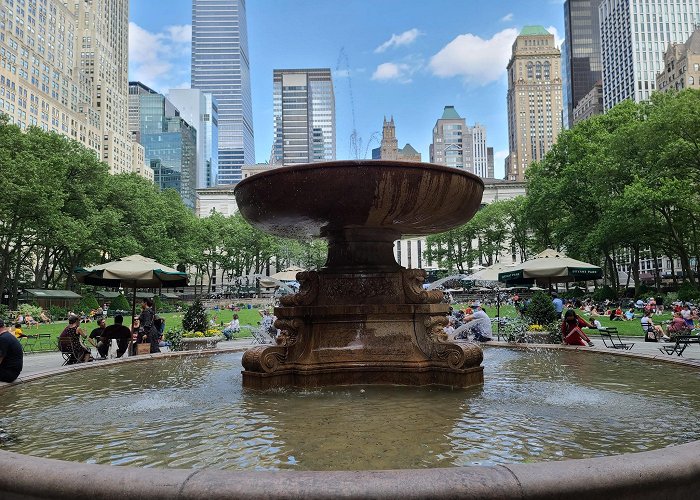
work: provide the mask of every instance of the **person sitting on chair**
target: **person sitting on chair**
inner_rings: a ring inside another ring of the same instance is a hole
[[[229,340],[233,339],[234,334],[240,332],[240,325],[239,316],[235,313],[232,320],[222,332],[226,339]]]
[[[103,331],[102,336],[109,342],[113,339],[117,339],[117,358],[121,358],[127,349],[129,341],[131,338],[131,332],[128,327],[123,325],[123,315],[116,315],[114,318],[114,324],[106,327]]]
[[[97,327],[90,332],[89,338],[96,344],[98,353],[101,358],[106,358],[108,354],[111,341],[110,339],[104,337],[104,330],[106,326],[106,323],[104,319],[100,317],[97,321]]]
[[[673,317],[670,324],[667,329],[668,337],[673,338],[679,335],[686,335],[690,334],[690,330],[687,325],[685,321],[682,317],[680,312],[674,312]]]
[[[47,324],[53,323],[50,317],[46,311],[42,311],[40,315],[40,320],[41,318],[42,323]]]
[[[68,321],[68,325],[61,333],[58,341],[61,352],[70,354],[67,364],[81,363],[91,361],[91,356],[90,351],[82,344],[81,339],[86,337],[85,333],[80,327],[80,317],[76,316],[71,316]],[[93,341],[88,339],[89,343]]]
[[[643,316],[641,320],[641,324],[643,329],[645,333],[645,342],[657,342],[660,340],[671,340],[664,332],[660,325],[655,325],[651,319],[652,311],[645,311]]]
[[[593,343],[587,335],[582,330],[582,328],[593,328],[593,326],[577,315],[573,309],[568,309],[565,314],[561,327],[562,338],[564,343],[568,345],[593,346]]]

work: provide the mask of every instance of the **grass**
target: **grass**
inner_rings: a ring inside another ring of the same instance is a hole
[[[44,324],[40,325],[36,328],[23,327],[23,332],[27,335],[35,335],[41,333],[47,333],[51,335],[51,345],[55,345],[57,339],[60,334],[67,325],[67,321],[60,321],[50,324]],[[247,325],[256,326],[260,320],[261,316],[257,309],[242,309],[237,312],[241,326]],[[215,319],[217,324],[221,327],[232,320],[234,311],[228,310],[208,310],[209,319]],[[181,328],[184,312],[177,313],[167,313],[159,314],[166,322],[166,330],[176,328]],[[81,328],[88,334],[97,326],[96,322],[92,321],[93,322],[81,324]],[[242,329],[240,333],[235,336],[237,338],[243,338],[251,336],[248,329]],[[131,323],[131,316],[124,316],[124,325],[129,326]],[[113,318],[107,318],[108,326],[114,322]]]
[[[618,329],[618,333],[622,336],[637,337],[644,337],[644,333],[642,329],[640,321],[642,316],[641,313],[635,313],[635,319],[628,321],[612,321],[606,316],[601,316],[597,318],[603,327],[614,327]],[[504,305],[500,308],[502,317],[511,318],[517,317],[517,313],[514,307],[510,305]],[[659,325],[663,321],[669,321],[672,317],[672,313],[666,312],[660,315],[656,315],[652,318],[655,324]],[[497,315],[496,307],[488,306],[483,308],[491,318],[495,318]],[[577,311],[580,316],[587,321],[590,319],[588,314]],[[467,304],[459,304],[452,307],[463,309],[467,307]]]
[[[602,316],[598,318],[603,327],[616,327],[621,336],[638,337],[643,337],[644,333],[641,328],[640,319],[636,318],[630,321],[610,321],[608,317]],[[55,341],[67,325],[66,321],[51,324],[41,325],[37,328],[23,328],[23,332],[28,335],[34,335],[40,333],[51,333],[51,345],[55,345]],[[239,316],[241,326],[248,325],[257,326],[261,316],[256,308],[249,309],[246,308],[236,312]],[[208,310],[209,318],[214,319],[220,327],[231,321],[234,311],[226,310]],[[169,313],[159,314],[166,320],[166,329],[181,328],[184,312],[178,313]],[[500,309],[502,317],[511,318],[517,317],[517,313],[513,305],[503,305]],[[671,320],[671,312],[652,317],[655,323],[659,324],[663,321]],[[497,317],[496,307],[488,306],[483,308],[491,318]],[[96,326],[95,322],[80,325],[84,331],[89,334]],[[242,329],[241,333],[237,334],[236,338],[250,337],[248,329]],[[124,322],[127,326],[131,324],[131,316],[124,316]],[[453,307],[461,309],[467,308],[468,304],[458,304]],[[108,318],[107,324],[113,324],[113,318]],[[583,319],[590,319],[586,314],[582,314]]]

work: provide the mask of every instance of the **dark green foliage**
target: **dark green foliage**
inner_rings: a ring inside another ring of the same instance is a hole
[[[65,308],[53,305],[49,307],[49,312],[50,318],[54,321],[61,320],[67,318],[68,310]]]
[[[164,340],[170,343],[170,350],[175,351],[181,350],[183,334],[184,333],[182,329],[167,329],[164,335]]]
[[[606,285],[598,289],[594,292],[592,296],[594,301],[601,302],[607,299],[613,301],[617,300],[617,295],[611,287]]]
[[[127,300],[121,293],[120,295],[113,299],[109,305],[109,310],[131,311],[131,306]]]
[[[586,291],[579,287],[575,287],[558,295],[563,299],[582,299],[586,296]]]
[[[700,298],[700,290],[691,284],[686,282],[679,287],[678,292],[678,300],[685,302],[692,302]]]
[[[99,305],[94,295],[90,294],[84,294],[78,306],[78,310],[88,313],[92,310],[98,309]]]
[[[543,292],[537,292],[532,297],[525,311],[525,315],[532,324],[547,325],[556,320],[556,312],[550,296]]]
[[[208,325],[208,317],[204,308],[200,300],[196,299],[188,308],[185,313],[182,322],[183,328],[185,331],[202,332],[206,332]]]

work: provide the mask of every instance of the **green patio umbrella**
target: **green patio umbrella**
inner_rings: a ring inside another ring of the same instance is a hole
[[[512,268],[511,270],[499,273],[498,280],[510,285],[517,284],[531,283],[533,279],[540,282],[555,283],[573,281],[585,281],[597,279],[602,277],[602,269],[598,266],[573,259],[560,252],[551,249],[547,249],[534,257]]]
[[[159,263],[152,259],[135,254],[87,269],[78,267],[74,271],[78,281],[90,285],[132,288],[133,292],[132,319],[135,315],[136,299],[136,288],[146,288],[179,287],[188,285],[188,274]]]

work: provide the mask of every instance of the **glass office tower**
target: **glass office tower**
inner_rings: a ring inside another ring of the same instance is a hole
[[[582,98],[587,95],[601,78],[602,71],[601,62],[600,33],[598,12],[601,0],[566,0],[564,6],[565,38],[565,45],[562,49],[562,78],[565,88],[563,89],[565,126],[569,129],[573,124],[573,110]]]
[[[273,115],[275,140],[273,150],[273,163],[286,165],[336,160],[336,134],[334,94],[330,68],[323,69],[273,69]]]
[[[192,39],[191,86],[213,95],[218,105],[218,184],[232,184],[241,180],[241,165],[255,163],[254,141],[249,58],[247,37],[246,0],[192,0]]]

